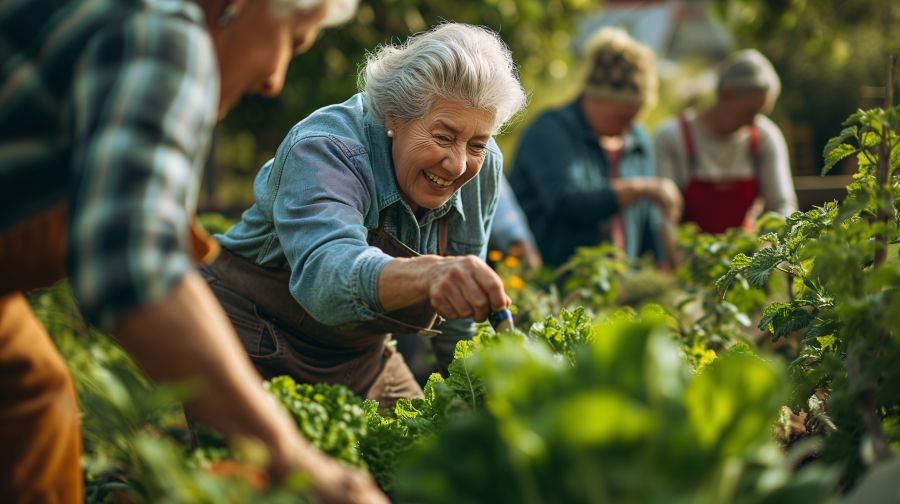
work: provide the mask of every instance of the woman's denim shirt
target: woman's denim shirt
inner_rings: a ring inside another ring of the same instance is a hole
[[[622,209],[612,188],[607,156],[581,110],[580,97],[568,105],[542,113],[523,133],[509,176],[510,184],[527,218],[546,265],[560,265],[568,260],[578,247],[593,247],[610,240],[611,217],[622,214],[627,255],[634,258],[651,251],[659,262],[665,257],[659,232],[662,220],[658,208],[647,199],[641,199]],[[618,171],[622,178],[655,176],[653,150],[648,136],[640,125],[634,125],[625,135],[625,143]]]
[[[255,204],[242,215],[241,221],[224,234],[215,236],[225,248],[266,268],[291,269],[290,290],[295,299],[318,321],[330,325],[370,320],[383,310],[378,300],[377,286],[380,273],[392,257],[367,244],[368,230],[377,229],[382,215],[386,232],[420,254],[435,254],[438,250],[438,219],[448,216],[448,255],[477,255],[484,259],[502,171],[502,155],[493,139],[489,143],[486,158],[479,173],[439,208],[429,210],[418,220],[402,197],[396,181],[390,141],[382,122],[371,117],[365,107],[365,95],[361,92],[343,103],[322,108],[293,127],[279,147],[274,158],[263,165],[254,183]]]

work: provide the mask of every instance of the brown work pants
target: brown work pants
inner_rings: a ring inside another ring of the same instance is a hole
[[[21,291],[28,289],[47,286],[64,276],[65,210],[58,207],[0,233],[0,333],[0,503],[74,503],[83,501],[81,461],[81,444],[76,396],[70,373],[46,331],[37,320]]]

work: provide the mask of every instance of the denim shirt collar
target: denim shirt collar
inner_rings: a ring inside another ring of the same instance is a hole
[[[375,178],[376,192],[378,196],[378,212],[374,214],[370,211],[365,223],[368,228],[376,228],[379,224],[378,219],[382,212],[388,207],[395,204],[399,204],[409,209],[408,205],[403,199],[397,183],[391,149],[391,143],[383,123],[376,121],[370,114],[368,109],[364,109],[364,121],[371,165]],[[458,189],[445,204],[440,207],[428,211],[419,221],[419,225],[423,226],[448,214],[454,208],[464,222],[465,214],[459,191]]]
[[[594,145],[598,145],[598,137],[589,124],[580,104],[583,94],[577,98],[566,107],[575,119],[584,135],[584,140],[588,143]],[[646,147],[639,137],[636,131],[636,128],[633,124],[626,133],[624,137],[624,152],[644,152]]]

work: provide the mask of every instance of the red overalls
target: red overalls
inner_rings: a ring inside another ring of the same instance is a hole
[[[685,146],[689,175],[684,188],[684,203],[683,222],[696,222],[701,230],[708,233],[720,233],[729,228],[739,227],[752,228],[753,224],[752,219],[745,219],[759,192],[757,176],[759,165],[759,149],[760,137],[759,130],[755,124],[750,125],[750,134],[748,150],[754,169],[754,175],[733,177],[704,177],[696,173],[697,152],[691,129],[686,118],[682,113],[678,120]]]

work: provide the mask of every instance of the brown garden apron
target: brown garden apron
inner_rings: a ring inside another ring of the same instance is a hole
[[[67,204],[61,204],[0,231],[0,365],[0,503],[83,503],[81,460],[82,449],[75,388],[66,364],[28,304],[24,292],[37,288],[47,287],[66,276],[67,224]],[[216,243],[194,223],[190,238],[195,258],[209,257],[219,249]]]
[[[389,408],[400,398],[422,397],[422,391],[400,354],[388,344],[390,333],[399,332],[430,336],[440,333],[432,328],[438,317],[429,302],[386,313],[373,320],[339,326],[328,326],[318,322],[303,309],[289,291],[290,270],[276,270],[259,266],[249,260],[223,249],[217,260],[202,271],[231,319],[254,365],[265,379],[286,374],[301,382],[342,384],[359,396],[378,401],[381,408]],[[369,230],[367,243],[394,257],[412,257],[420,255],[384,231],[383,221],[377,230]],[[442,218],[438,223],[438,248],[441,255],[446,255],[447,235],[447,220]]]

